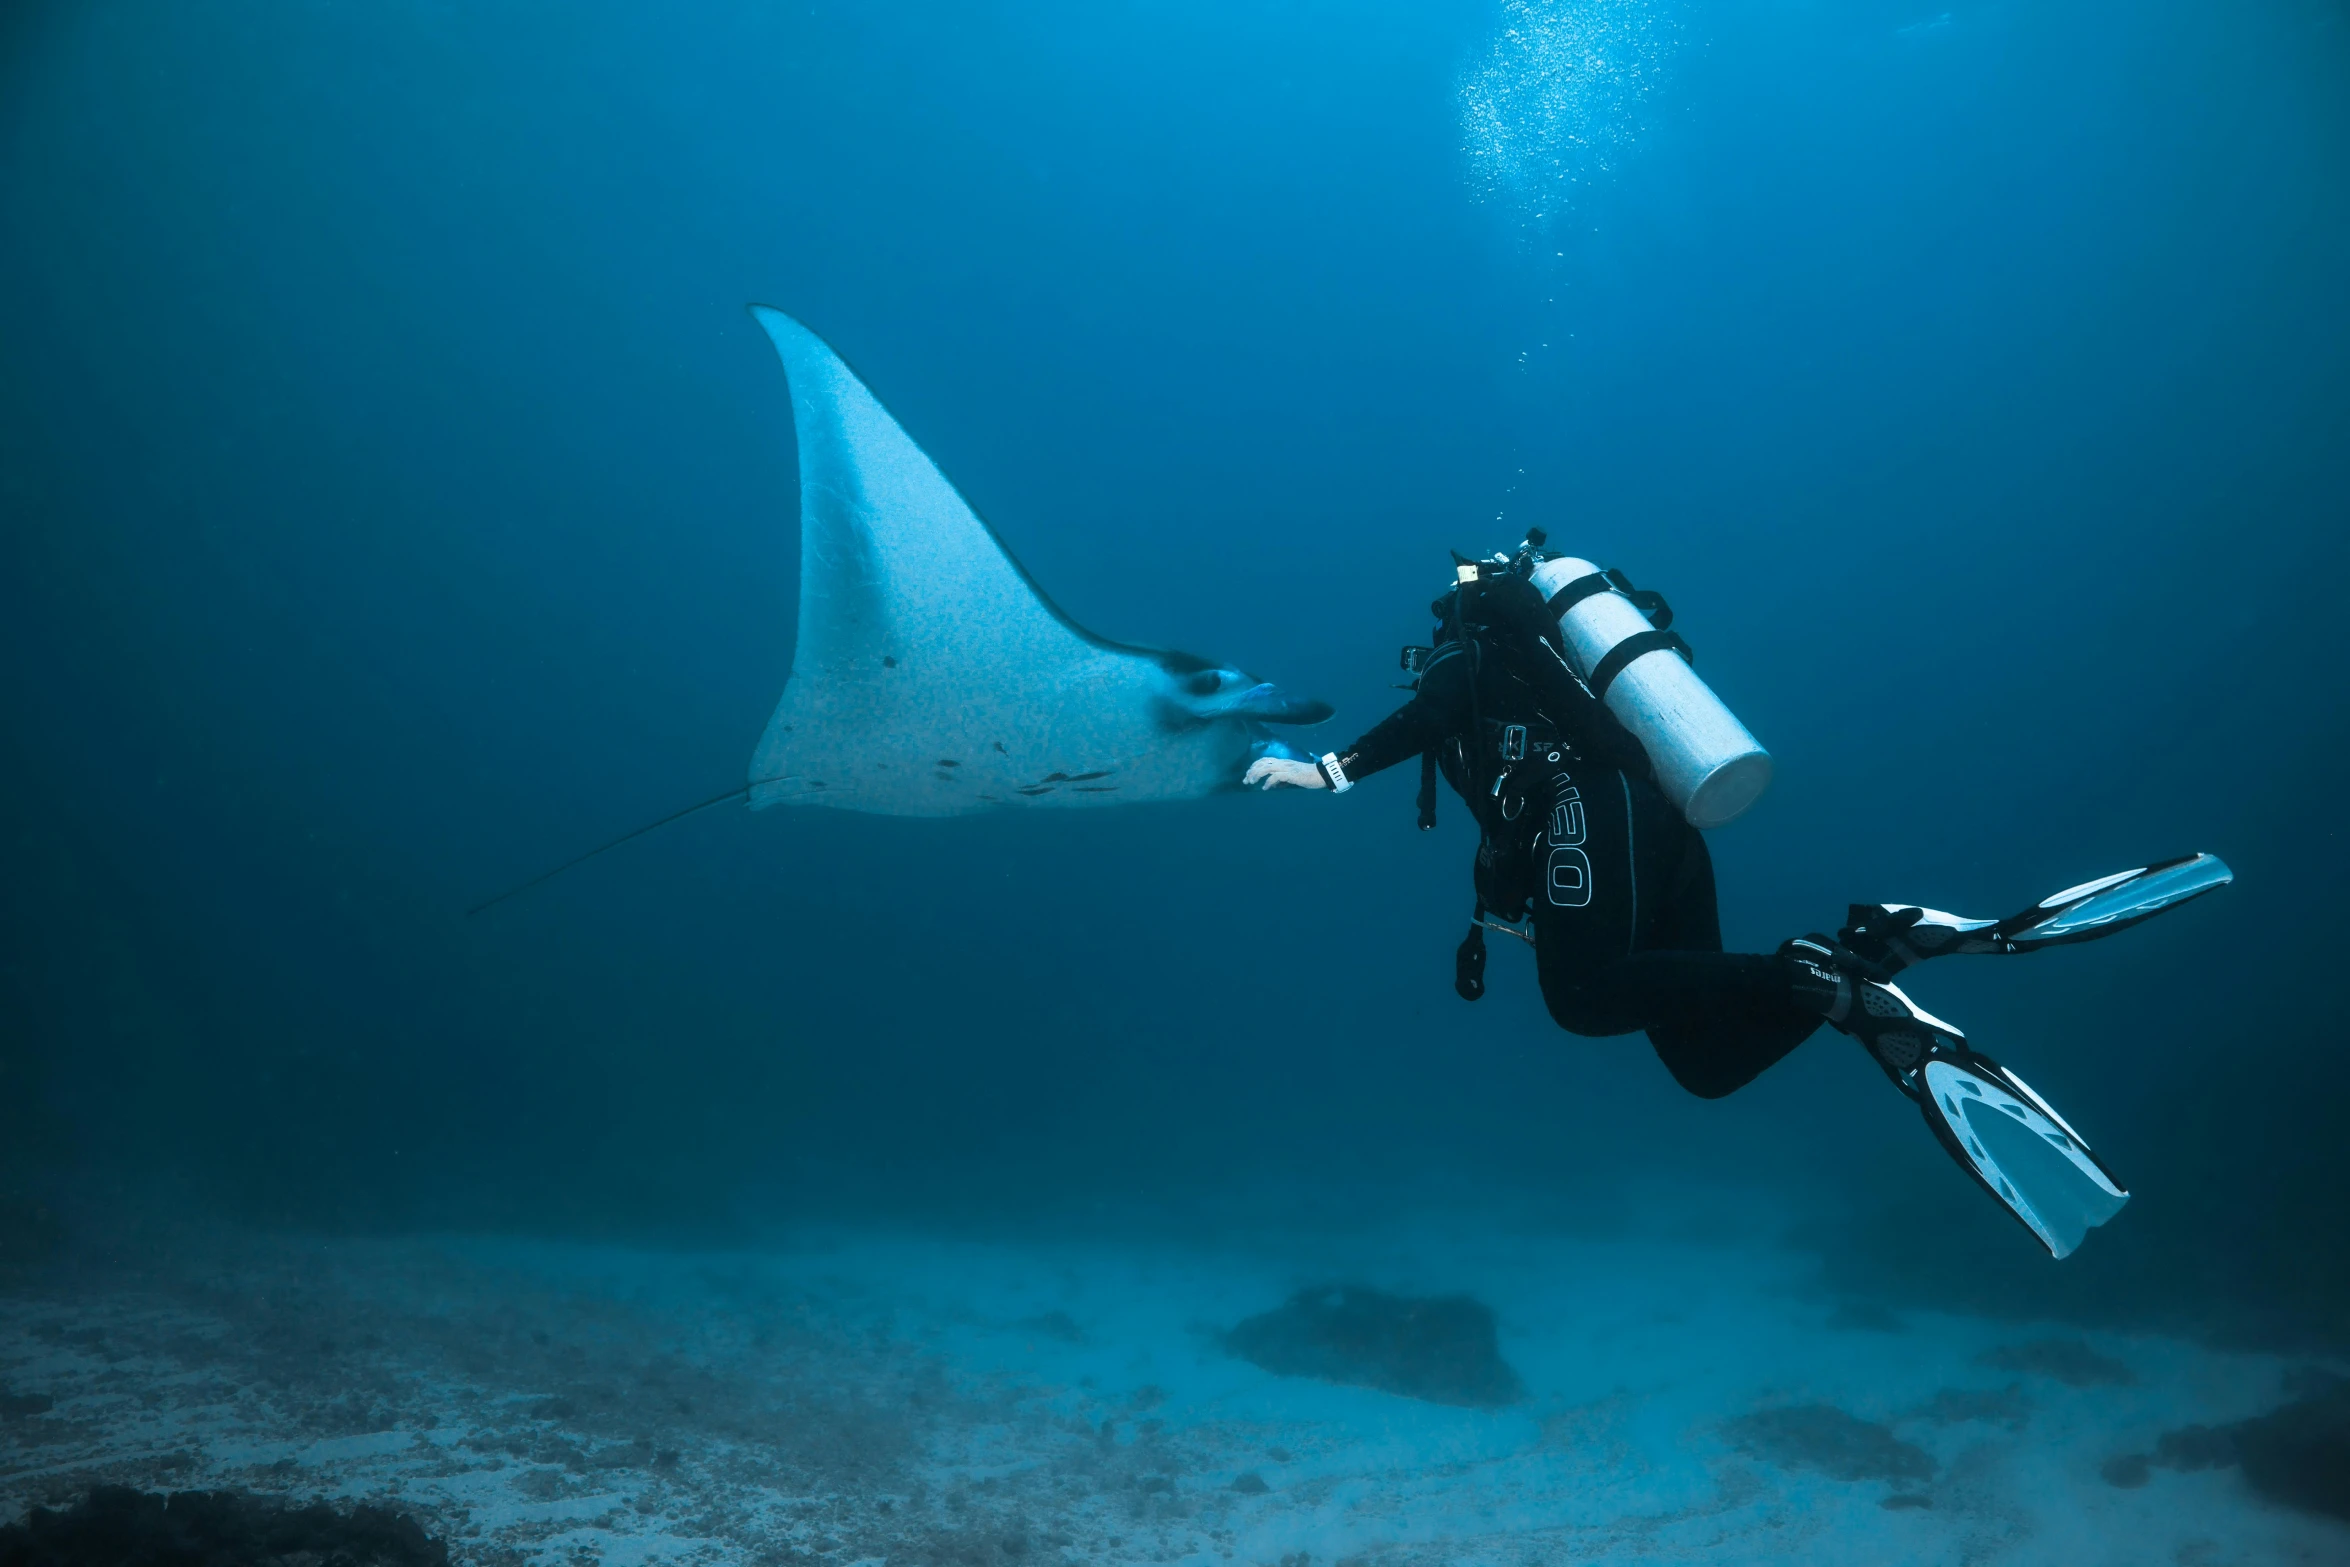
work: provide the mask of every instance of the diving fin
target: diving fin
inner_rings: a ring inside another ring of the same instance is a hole
[[[2090,1231],[2118,1214],[2130,1195],[2064,1119],[2012,1072],[1962,1046],[1955,1053],[1928,1058],[1917,1073],[1920,1105],[1928,1124],[1950,1155],[2045,1245],[2056,1260],[2070,1255]]]
[[[2003,920],[1972,919],[1911,905],[1851,905],[1848,924],[1837,936],[1841,945],[1891,974],[1927,958],[1954,954],[2017,953],[2097,939],[2120,931],[2233,881],[2233,872],[2216,855],[2195,854],[2104,877],[2060,891]]]
[[[1830,1025],[1858,1040],[1898,1089],[1919,1103],[1926,1122],[1948,1154],[2060,1260],[2076,1249],[2089,1231],[2117,1214],[2130,1195],[2062,1117],[2014,1074],[1972,1049],[1958,1028],[1926,1012],[1890,981],[1863,971],[1869,960],[1816,935],[1785,942],[1779,953],[1796,969],[1798,993],[1809,992]]]

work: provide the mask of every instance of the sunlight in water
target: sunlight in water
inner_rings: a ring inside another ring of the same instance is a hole
[[[1642,128],[1643,105],[1657,86],[1678,42],[1678,24],[1649,0],[1502,0],[1499,29],[1489,49],[1467,71],[1461,90],[1464,137],[1473,180],[1483,198],[1510,203],[1528,226],[1545,227],[1572,207],[1578,188],[1612,171]]]

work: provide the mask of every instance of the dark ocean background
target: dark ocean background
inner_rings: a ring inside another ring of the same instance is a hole
[[[0,12],[0,1224],[14,1252],[103,1250],[152,1215],[340,1232],[434,1227],[688,1243],[829,1217],[971,1227],[1344,1224],[1426,1202],[1600,1230],[1717,1189],[1778,1200],[1842,1288],[1967,1306],[2297,1340],[2350,1337],[2350,1070],[2342,1024],[2345,571],[2350,563],[2350,15],[2335,0],[1263,5],[16,4]],[[1730,944],[1760,950],[1875,898],[1997,916],[2075,880],[2198,849],[2230,861],[2235,888],[2112,943],[2020,961],[1935,964],[1910,989],[2060,1105],[2137,1193],[2126,1214],[2057,1266],[1972,1187],[1850,1042],[1826,1033],[1734,1099],[1687,1098],[1638,1039],[1577,1040],[1548,1023],[1523,954],[1500,950],[1483,1004],[1450,994],[1473,838],[1456,801],[1415,834],[1408,767],[1349,794],[932,822],[801,811],[703,813],[470,920],[465,908],[583,849],[737,783],[790,664],[797,584],[796,483],[786,383],[745,302],[783,307],[835,344],[1072,616],[1109,637],[1208,653],[1339,705],[1318,750],[1369,727],[1456,549],[1508,546],[1529,524],[1670,594],[1707,677],[1779,759],[1773,792],[1713,841]],[[1604,23],[1605,64],[1538,110],[1560,161],[1512,184],[1462,110],[1504,27],[1534,16]]]

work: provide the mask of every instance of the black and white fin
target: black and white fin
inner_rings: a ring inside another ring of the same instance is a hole
[[[1853,905],[1841,941],[1855,952],[1894,971],[1931,957],[1959,954],[2011,954],[2098,939],[2115,933],[2232,882],[2233,871],[2215,855],[2199,853],[2102,877],[2058,892],[2003,920],[1973,919],[1915,905],[1885,904]]]
[[[2021,1079],[1988,1058],[1968,1051],[1926,1060],[1920,1072],[1921,1108],[1940,1143],[2059,1260],[2070,1255],[2092,1229],[2109,1221],[2128,1201],[2129,1195],[2069,1124]]]
[[[2051,896],[1997,925],[1994,938],[2007,950],[2020,951],[2098,939],[2134,925],[2232,882],[2232,870],[2216,856],[2204,852],[2085,882]]]

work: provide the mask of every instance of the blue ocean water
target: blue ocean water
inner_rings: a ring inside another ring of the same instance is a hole
[[[0,18],[0,667],[6,668],[0,1166],[22,1299],[157,1248],[509,1236],[531,1300],[597,1269],[542,1248],[761,1249],[834,1235],[864,1300],[908,1278],[954,1323],[950,1264],[874,1261],[885,1231],[991,1247],[969,1310],[1014,1322],[1020,1245],[1094,1246],[1070,1320],[1102,1362],[1032,1374],[1111,1377],[1129,1258],[1163,1242],[1217,1324],[1334,1277],[1530,1300],[1671,1296],[1702,1264],[1583,1252],[1519,1296],[1464,1232],[1765,1248],[1739,1279],[1883,1312],[2035,1324],[2325,1360],[2350,1336],[2350,1084],[2332,992],[2349,870],[2334,800],[2350,735],[2338,640],[2350,554],[2350,17],[2338,2],[1539,0],[1435,4],[1116,5],[23,3]],[[1407,766],[1347,794],[923,822],[825,811],[703,812],[470,919],[471,904],[739,780],[791,665],[799,553],[789,393],[746,302],[787,309],[844,353],[1061,607],[1110,638],[1204,652],[1336,704],[1317,751],[1381,718],[1452,557],[1513,545],[1528,526],[1669,593],[1702,672],[1777,758],[1773,791],[1712,841],[1729,946],[1762,951],[1873,899],[1996,915],[2087,877],[2198,849],[2226,856],[2234,888],[2111,943],[2016,961],[1938,964],[1911,989],[2062,1106],[2136,1197],[2061,1266],[1968,1183],[1851,1043],[1827,1033],[1726,1101],[1682,1094],[1641,1041],[1562,1035],[1513,950],[1475,1007],[1450,993],[1475,833],[1454,799],[1418,834]],[[1446,1510],[1424,1525],[1296,1525],[1266,1557],[1445,1547]],[[1572,1326],[1501,1305],[1519,1371],[1573,1362]],[[1509,1439],[1446,1428],[1384,1472],[1412,1475]],[[2183,1401],[2130,1416],[2154,1431],[2256,1413]],[[1206,1284],[1221,1247],[1300,1263]]]

